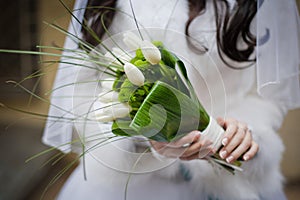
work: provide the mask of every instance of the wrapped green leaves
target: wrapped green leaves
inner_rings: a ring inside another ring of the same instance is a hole
[[[105,94],[99,99],[109,107],[113,104],[119,104],[119,107],[114,105],[116,109],[109,112],[101,112],[104,114],[97,115],[98,121],[107,122],[109,118],[112,123],[112,131],[115,135],[124,136],[135,136],[140,135],[152,140],[163,142],[172,142],[184,136],[188,133],[194,130],[198,130],[203,133],[201,137],[212,141],[215,149],[221,148],[221,137],[224,131],[223,128],[218,125],[214,119],[210,117],[200,103],[188,78],[184,63],[173,54],[166,49],[160,41],[151,42],[142,40],[128,32],[125,36],[124,42],[130,47],[135,48],[135,57],[131,58],[128,62],[124,62],[123,67],[117,70],[115,79],[109,95]],[[216,156],[210,157],[210,161],[216,159],[218,163],[233,171],[233,169],[241,164],[236,162],[234,167],[230,168],[230,165],[222,161]],[[208,152],[200,151],[199,158],[206,157]],[[107,103],[107,96],[112,97],[112,102]]]

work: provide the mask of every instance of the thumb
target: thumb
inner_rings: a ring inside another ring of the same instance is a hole
[[[225,119],[221,117],[218,117],[216,120],[218,124],[222,127],[226,126],[225,125]]]

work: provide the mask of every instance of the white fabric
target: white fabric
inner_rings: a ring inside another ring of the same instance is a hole
[[[79,69],[68,64],[60,64],[57,72],[53,87],[54,90],[51,94],[51,103],[48,114],[50,116],[47,121],[42,140],[45,144],[56,147],[65,152],[69,152],[71,148],[70,141],[72,140],[73,124],[73,120],[69,120],[74,118],[72,109],[73,107],[72,103],[74,87],[74,83]],[[79,21],[82,21],[84,12],[84,8],[87,6],[87,1],[76,1],[74,8],[74,13],[77,17]],[[74,18],[72,18],[68,31],[71,34],[76,35],[80,37],[81,35],[80,28],[81,30],[81,24]],[[64,48],[71,50],[75,50],[79,47],[75,39],[71,36],[66,38]],[[62,56],[62,60],[68,62],[77,62],[69,58],[65,58],[65,56],[76,56],[76,53],[65,51]],[[63,118],[70,118],[64,121]]]
[[[280,98],[273,100],[274,92],[270,94],[273,89],[260,89],[257,85],[257,80],[259,86],[270,83],[273,79],[263,79],[261,67],[263,65],[268,69],[272,69],[274,57],[261,59],[267,50],[261,49],[258,53],[259,69],[254,66],[244,70],[234,70],[225,66],[218,55],[216,46],[214,21],[211,1],[207,0],[207,11],[192,22],[190,29],[192,37],[198,40],[200,44],[205,44],[209,50],[206,54],[198,55],[188,49],[186,42],[177,38],[171,38],[172,34],[177,35],[183,35],[186,22],[188,18],[188,1],[164,0],[159,1],[147,0],[132,0],[137,19],[141,27],[169,29],[174,31],[167,32],[169,48],[182,58],[188,68],[189,76],[203,105],[212,116],[234,117],[251,125],[254,138],[260,144],[260,151],[256,158],[243,164],[244,172],[233,176],[222,171],[215,172],[213,168],[205,161],[197,160],[186,162],[175,160],[160,161],[149,154],[134,169],[140,174],[132,176],[128,189],[128,199],[192,199],[206,199],[210,197],[221,199],[275,199],[276,191],[282,191],[282,176],[279,169],[283,145],[276,132],[280,127],[288,108],[294,108],[297,104],[297,97],[287,101],[283,98],[282,91],[276,89],[276,95]],[[130,140],[122,140],[94,150],[86,155],[85,163],[87,167],[87,182],[82,179],[82,163],[71,176],[60,193],[58,199],[122,199],[125,185],[128,176],[125,172],[131,171],[138,155],[133,154],[137,149],[134,142]],[[60,127],[53,126],[52,121],[48,121],[43,139],[46,144],[56,146],[70,141],[72,136],[73,124],[69,123]],[[91,87],[78,87],[71,86],[57,90],[52,95],[52,103],[66,110],[72,110],[73,101],[69,99],[58,99],[54,96],[73,95],[72,90],[88,93]],[[133,18],[118,11],[110,29],[111,34],[116,34],[124,31],[136,29]],[[77,78],[77,70],[72,71],[65,69],[66,65],[61,65],[55,83],[54,88],[64,84],[73,83]],[[76,124],[79,133],[83,130],[90,135],[109,126],[101,126],[95,124]],[[130,1],[119,0],[116,7],[131,15]],[[192,175],[192,181],[186,182],[179,171],[183,163]],[[290,53],[293,63],[288,62],[283,66],[292,65],[289,69],[295,69],[295,62],[299,62],[299,56]],[[51,106],[49,115],[61,116],[65,113]],[[279,88],[290,88],[290,83],[282,81]],[[282,59],[277,63],[280,68],[287,57],[277,56]],[[85,5],[86,1],[78,0],[75,7]],[[75,48],[75,44],[67,40],[66,47]],[[291,91],[283,90],[290,95],[296,90],[291,88]],[[275,19],[275,16],[268,16],[262,19]],[[283,2],[288,5],[292,4],[292,0]],[[288,77],[283,77],[274,81],[280,81]],[[269,1],[265,0],[266,6],[270,6]],[[283,46],[283,52],[290,48]],[[262,48],[267,48],[269,40]],[[171,8],[176,5],[173,14]],[[293,85],[299,88],[299,82]],[[261,93],[265,98],[261,97],[257,91]],[[79,103],[74,106],[80,105],[80,98],[78,98]],[[67,117],[74,117],[68,113]],[[296,39],[296,35],[290,36]],[[98,91],[92,88],[93,92]],[[270,28],[271,33],[274,28]]]
[[[265,98],[271,99],[291,109],[295,108],[300,106],[299,68],[300,66],[300,24],[297,6],[295,0],[290,0],[282,2],[281,0],[259,0],[264,3],[258,9],[259,11],[257,15],[257,35],[261,37],[257,38],[258,46],[256,54],[257,58],[257,79],[258,93]],[[269,35],[268,42],[260,41],[268,31]]]

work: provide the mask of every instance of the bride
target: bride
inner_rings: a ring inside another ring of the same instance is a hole
[[[138,199],[189,199],[213,200],[256,199],[281,200],[286,198],[283,192],[283,177],[280,171],[280,163],[284,146],[277,132],[288,110],[300,106],[299,73],[299,21],[295,1],[265,0],[254,1],[242,0],[188,0],[143,0],[76,0],[74,12],[76,19],[72,20],[69,31],[96,47],[98,43],[77,21],[82,21],[91,28],[105,41],[112,37],[128,31],[138,32],[138,28],[148,30],[154,38],[157,32],[163,33],[164,44],[184,60],[191,81],[201,102],[210,115],[214,117],[225,130],[222,140],[223,148],[218,152],[225,162],[231,163],[240,157],[244,160],[242,165],[243,171],[237,171],[233,175],[199,157],[199,153],[205,146],[201,141],[201,132],[194,131],[175,142],[170,144],[153,141],[147,142],[136,142],[139,138],[114,141],[86,153],[81,163],[69,178],[59,194],[58,199],[123,199],[125,195],[129,200]],[[81,86],[70,84],[80,80],[93,80],[99,75],[89,70],[85,71],[68,64],[61,64],[53,88],[60,88],[53,92],[50,109],[48,115],[69,117],[80,111],[79,107],[84,100],[79,96],[90,95],[95,85],[86,84]],[[60,148],[63,152],[74,151],[81,152],[80,147],[73,145],[65,145],[75,138],[91,136],[96,132],[109,130],[109,124],[92,123],[83,125],[78,122],[64,122],[48,120],[43,139],[44,143]],[[68,37],[64,46],[69,49],[76,49],[79,45]],[[141,158],[140,150],[150,146],[151,150],[136,164],[137,158]],[[177,156],[174,152],[183,148],[184,152]],[[56,107],[58,107],[73,111],[66,113]],[[63,52],[66,56],[73,53]]]

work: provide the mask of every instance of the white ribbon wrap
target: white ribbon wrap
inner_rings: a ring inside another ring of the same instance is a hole
[[[224,133],[224,129],[219,125],[213,117],[210,117],[210,121],[208,125],[204,131],[203,130],[201,136],[200,140],[208,140],[214,143],[212,145],[214,149],[219,149],[222,144],[221,142],[223,133]],[[203,157],[207,156],[210,151],[208,148],[204,148],[199,150],[199,158],[203,158]]]

